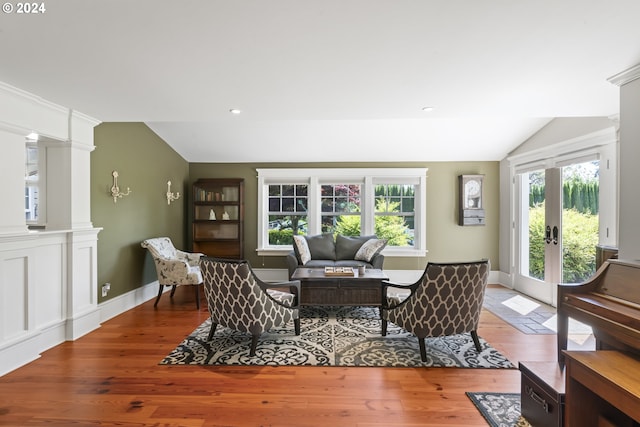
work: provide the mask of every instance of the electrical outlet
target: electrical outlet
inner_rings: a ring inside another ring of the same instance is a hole
[[[106,282],[102,287],[102,297],[106,297],[110,289],[110,283]]]

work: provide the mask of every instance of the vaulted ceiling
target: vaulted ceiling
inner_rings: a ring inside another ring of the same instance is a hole
[[[640,62],[640,2],[636,0],[445,0],[185,0],[180,2],[160,0],[57,0],[44,2],[46,11],[36,14],[3,13],[0,19],[0,80],[103,121],[143,121],[189,162],[402,161],[499,160],[555,117],[609,116],[618,113],[619,89],[606,79]]]

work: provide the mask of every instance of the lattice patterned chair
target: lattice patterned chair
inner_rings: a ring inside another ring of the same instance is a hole
[[[243,332],[248,332],[253,336],[249,355],[254,356],[260,335],[275,326],[285,324],[293,320],[296,335],[300,334],[299,304],[300,286],[300,281],[291,281],[275,283],[266,283],[257,278],[247,260],[229,260],[203,257],[200,263],[204,281],[204,290],[207,301],[212,323],[208,338],[210,341],[219,325]]]
[[[488,260],[474,262],[452,263],[428,263],[420,279],[411,285],[400,285],[383,281],[382,298],[382,335],[386,337],[387,323],[391,322],[414,334],[418,338],[422,362],[426,360],[425,338],[470,333],[477,351],[481,351],[477,330],[490,268],[490,264]]]
[[[169,237],[159,237],[145,240],[140,245],[149,251],[153,258],[156,268],[159,284],[159,291],[156,299],[154,305],[156,307],[162,295],[165,286],[173,286],[169,297],[173,297],[177,286],[182,285],[194,285],[197,310],[200,306],[199,285],[203,283],[202,275],[199,266],[199,262],[203,254],[186,252],[176,249]]]

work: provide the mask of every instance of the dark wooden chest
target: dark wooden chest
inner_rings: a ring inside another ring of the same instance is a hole
[[[519,362],[519,368],[521,375],[521,402],[522,416],[534,427],[563,427],[565,388],[565,381],[564,370],[561,370],[557,362]]]

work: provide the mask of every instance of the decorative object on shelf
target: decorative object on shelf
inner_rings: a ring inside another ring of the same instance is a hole
[[[180,193],[178,192],[175,193],[171,192],[171,183],[170,179],[167,183],[167,191],[166,196],[168,205],[170,205],[172,201],[178,200],[180,197]]]
[[[123,198],[124,196],[128,196],[131,192],[130,188],[128,186],[126,193],[121,192],[118,185],[118,176],[119,176],[118,172],[114,170],[112,173],[113,179],[113,184],[110,190],[110,194],[113,199],[114,203],[117,203],[117,199],[119,198]]]
[[[192,251],[203,253],[207,256],[230,259],[243,259],[244,251],[244,233],[243,229],[244,219],[244,180],[240,178],[198,178],[193,184],[193,201],[191,206],[193,218],[192,227]]]
[[[485,215],[483,195],[483,185],[484,175],[459,175],[458,179],[459,183],[459,225],[463,226],[474,225],[485,225]]]

